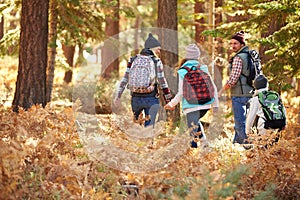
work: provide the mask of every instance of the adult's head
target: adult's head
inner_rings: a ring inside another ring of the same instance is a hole
[[[237,52],[243,47],[246,45],[245,40],[245,35],[244,31],[242,31],[235,33],[231,38],[231,39],[229,43],[230,46],[233,52]]]
[[[145,42],[144,47],[152,50],[155,54],[159,55],[160,53],[161,45],[159,41],[151,34],[153,33],[149,33],[148,37]]]
[[[257,76],[254,80],[253,85],[256,90],[264,88],[267,88],[268,86],[268,80],[264,75],[261,75]]]
[[[201,52],[200,54],[200,50],[196,44],[191,44],[189,45],[184,49],[186,50],[185,55],[185,59],[188,60],[199,60]]]

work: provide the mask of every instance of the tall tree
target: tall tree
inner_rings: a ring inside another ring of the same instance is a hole
[[[177,0],[158,0],[158,17],[157,24],[160,29],[159,33],[159,39],[161,43],[162,48],[160,57],[165,67],[170,67],[175,69],[177,65],[178,61],[178,35],[177,30],[178,26],[177,11]],[[176,107],[175,111],[168,113],[170,120],[175,121],[179,121],[180,112],[180,108],[179,103]],[[168,83],[171,82],[169,78],[172,74],[166,74],[167,79]],[[166,69],[165,72],[166,73]]]
[[[47,74],[46,81],[46,98],[47,102],[51,101],[52,90],[53,86],[54,74],[55,65],[56,51],[57,30],[58,16],[58,12],[57,7],[58,9],[58,4],[57,0],[50,0],[49,19],[50,28],[49,31],[49,41],[48,56],[47,65],[46,76]]]
[[[171,67],[175,67],[175,66],[178,62],[178,38],[177,27],[178,29],[177,20],[177,1],[175,0],[158,0],[158,14],[157,27],[162,28],[161,31],[157,34],[159,34],[159,39],[163,48],[162,49],[161,54],[161,58],[164,64]]]
[[[20,106],[26,110],[34,105],[41,104],[44,108],[46,105],[46,78],[47,56],[48,32],[48,18],[49,0],[28,0],[22,1],[21,20],[20,47],[19,60],[18,73],[14,98],[13,103],[13,111],[18,112]]]
[[[66,60],[70,68],[71,67],[72,69],[74,60],[75,47],[74,45],[70,45],[62,44],[62,47],[64,55],[66,58]],[[66,83],[70,83],[72,81],[72,77],[73,75],[72,70],[68,70],[65,72],[64,81]]]
[[[0,41],[3,37],[4,33],[4,16],[1,16],[0,21]]]
[[[104,45],[101,52],[102,76],[105,78],[110,78],[113,72],[114,73],[115,73],[119,71],[119,48],[118,44],[119,24],[119,9],[120,5],[119,0],[115,1],[116,0],[109,0],[107,1],[111,3],[111,6],[109,10],[108,9],[108,14],[106,15],[105,32],[108,39],[104,41]]]
[[[205,24],[207,24],[207,23],[204,16],[205,11],[204,4],[206,3],[200,0],[197,0],[195,3],[194,9],[195,15],[195,41],[203,45],[205,40],[205,36],[201,34],[206,28]]]
[[[135,54],[138,54],[139,52],[139,42],[138,38],[139,34],[139,30],[141,23],[141,19],[142,19],[140,14],[137,14],[134,27],[135,29],[135,33],[134,44]],[[141,5],[141,0],[137,0],[137,7]]]

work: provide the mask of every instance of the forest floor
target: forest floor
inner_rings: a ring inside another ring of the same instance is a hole
[[[300,176],[299,172],[300,154],[300,142],[299,107],[300,97],[292,97],[287,93],[282,94],[283,101],[287,109],[288,125],[286,129],[280,133],[280,140],[276,143],[272,143],[278,133],[274,132],[265,136],[251,135],[254,147],[248,150],[241,146],[232,144],[233,132],[233,119],[230,113],[230,100],[221,100],[221,108],[217,114],[209,111],[203,119],[208,140],[208,145],[201,145],[196,149],[189,148],[189,136],[183,122],[173,126],[163,121],[157,124],[154,130],[145,128],[133,123],[127,108],[119,112],[111,114],[89,114],[78,111],[79,104],[58,97],[44,108],[37,106],[32,107],[29,111],[21,111],[17,114],[12,112],[10,107],[14,92],[15,80],[17,76],[17,69],[16,64],[7,65],[7,61],[0,61],[1,78],[0,117],[0,199],[155,199],[300,199]],[[56,81],[55,87],[64,87]],[[55,88],[54,93],[60,90]]]

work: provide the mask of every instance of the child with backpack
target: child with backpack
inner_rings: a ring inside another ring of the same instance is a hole
[[[178,86],[178,92],[174,98],[167,104],[163,107],[168,110],[173,110],[178,103],[182,100],[182,112],[186,115],[188,128],[192,128],[191,136],[197,138],[201,139],[205,141],[206,138],[202,124],[200,120],[207,112],[207,111],[213,107],[218,109],[219,105],[217,89],[208,71],[208,66],[199,64],[200,51],[196,44],[191,44],[186,47],[186,52],[185,59],[181,62],[181,66],[178,70],[179,79]],[[191,148],[197,148],[197,143],[195,140],[191,140]]]
[[[120,99],[126,87],[129,89],[132,97],[131,100],[131,105],[134,116],[134,122],[140,123],[142,122],[145,127],[152,125],[154,126],[155,121],[159,108],[159,97],[158,86],[160,86],[164,94],[166,102],[170,101],[172,97],[171,93],[164,75],[163,65],[160,59],[155,55],[159,54],[160,48],[160,44],[158,40],[150,33],[145,43],[145,48],[138,55],[131,57],[128,63],[127,68],[125,74],[122,79],[118,89],[117,95],[114,102],[117,106],[120,102]],[[139,118],[144,113],[143,121]]]
[[[267,133],[267,130],[274,129],[283,130],[286,125],[286,111],[284,106],[281,101],[280,96],[277,92],[269,90],[268,87],[268,82],[267,78],[263,75],[258,75],[254,80],[253,84],[255,89],[254,94],[250,101],[249,113],[247,114],[246,125],[246,132],[247,136],[251,131],[256,122],[257,123],[256,127],[258,134],[262,135]]]

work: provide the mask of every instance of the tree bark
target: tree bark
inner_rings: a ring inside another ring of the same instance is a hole
[[[161,43],[162,48],[160,57],[165,67],[164,67],[167,80],[170,86],[172,74],[165,70],[169,67],[174,69],[177,65],[178,61],[178,35],[177,31],[178,27],[177,22],[178,24],[177,13],[177,0],[158,0],[158,19],[157,23],[159,28],[161,28],[158,34],[159,36],[159,40]],[[180,120],[180,105],[178,104],[174,111],[167,111],[168,119],[174,122]],[[161,100],[163,106],[165,102]],[[177,91],[177,88],[174,90]],[[173,92],[175,95],[174,91]]]
[[[135,54],[138,54],[140,52],[139,47],[139,39],[138,41],[139,36],[139,32],[141,21],[141,16],[139,15],[136,16],[135,27],[135,38],[134,42]],[[137,0],[137,8],[140,4],[141,6],[141,0]]]
[[[49,18],[50,16],[49,22],[50,20],[49,40],[48,57],[46,75],[47,73],[46,82],[46,98],[47,102],[50,102],[51,100],[53,86],[54,74],[55,66],[56,50],[57,44],[56,46],[57,32],[58,14],[57,9],[58,3],[57,5],[57,0],[51,0],[50,3],[50,11]]]
[[[159,32],[159,39],[163,48],[162,47],[161,54],[161,59],[165,65],[172,67],[176,67],[175,66],[178,62],[178,38],[177,27],[178,29],[177,20],[177,1],[175,0],[159,0],[158,3],[158,26],[162,31]]]
[[[195,20],[195,41],[200,44],[203,45],[205,41],[205,37],[202,34],[202,33],[205,29],[204,23],[205,25],[206,23],[204,17],[198,18],[200,17],[196,17]],[[194,7],[194,11],[196,15],[201,13],[202,14],[206,13],[205,12],[204,6],[204,2],[197,0]]]
[[[74,56],[75,50],[75,46],[70,46],[63,44],[62,47],[64,55],[70,68],[73,68]],[[70,83],[72,80],[72,70],[68,70],[65,72],[64,81],[66,83]]]
[[[3,38],[4,34],[4,16],[2,16],[0,20],[0,40]]]
[[[217,68],[219,73],[214,73],[214,81],[219,91],[222,87],[223,73],[222,73],[225,67],[224,63],[217,59],[214,63],[215,69]],[[216,39],[217,43],[216,41],[215,53],[216,57],[225,58],[225,55],[223,39],[219,37],[217,37]],[[215,9],[216,10],[215,17],[215,21],[216,27],[220,25],[221,24],[223,20],[221,11],[216,11],[220,9],[216,9],[219,8],[223,6],[223,0],[216,0]]]
[[[20,47],[18,73],[14,98],[13,103],[13,111],[18,112],[20,106],[26,110],[35,105],[41,104],[44,108],[46,105],[46,77],[47,55],[48,33],[48,16],[49,0],[25,0],[27,1],[22,1],[21,20]]]
[[[118,77],[119,65],[119,47],[118,43],[119,25],[119,8],[120,4],[118,0],[116,5],[115,6],[111,8],[109,15],[106,16],[105,32],[108,39],[104,41],[104,45],[102,48],[101,54],[102,74],[103,78],[111,78],[112,73],[116,73]],[[112,0],[107,1],[111,3]]]
[[[265,38],[271,35],[285,25],[285,19],[282,19],[272,18],[269,24],[269,29],[264,32],[262,32],[261,37],[264,38]],[[261,45],[259,51],[261,58],[261,60],[262,64],[267,62],[274,56],[269,56],[265,55],[265,51],[269,50],[269,47]]]

